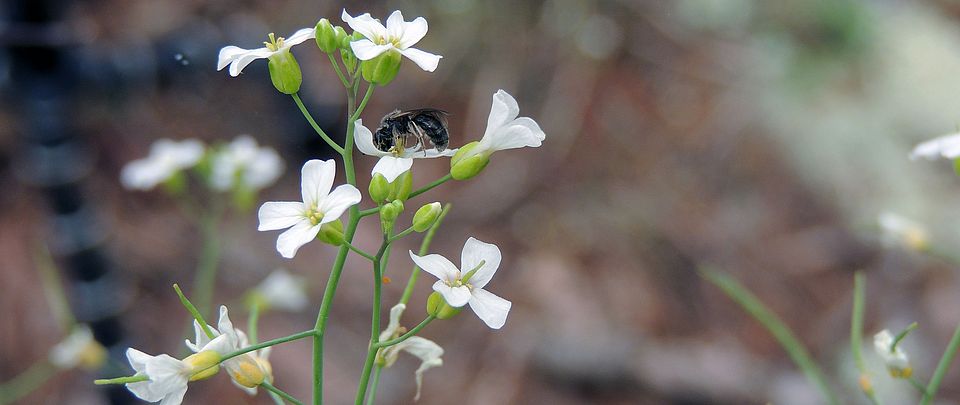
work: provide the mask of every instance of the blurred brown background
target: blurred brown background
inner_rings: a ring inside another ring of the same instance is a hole
[[[468,182],[450,182],[407,206],[438,200],[455,205],[431,251],[455,258],[468,235],[500,245],[505,260],[489,289],[515,303],[504,329],[491,332],[471,313],[431,325],[423,334],[445,347],[444,366],[425,373],[422,404],[667,404],[818,403],[819,397],[766,331],[696,273],[697,266],[711,263],[742,281],[794,329],[850,403],[862,403],[848,349],[852,272],[864,268],[869,277],[866,335],[918,321],[921,328],[904,342],[921,378],[928,379],[960,315],[960,280],[955,269],[943,261],[879,245],[875,220],[880,211],[896,211],[931,224],[934,242],[950,252],[959,242],[958,184],[948,163],[910,162],[906,156],[914,143],[956,129],[960,119],[960,4],[953,1],[753,0],[607,1],[559,0],[536,2],[455,0],[378,2],[345,5],[351,13],[369,12],[383,20],[393,9],[428,18],[431,30],[417,48],[445,56],[434,74],[423,73],[407,60],[396,82],[377,91],[362,118],[371,123],[395,108],[435,107],[450,111],[453,147],[481,137],[493,92],[502,87],[518,99],[522,115],[536,119],[548,135],[542,148],[499,152],[482,175]],[[178,352],[187,317],[169,286],[190,281],[200,247],[196,230],[160,192],[130,192],[119,187],[118,172],[127,161],[142,157],[155,139],[197,137],[210,143],[246,133],[282,153],[287,173],[259,201],[297,199],[301,162],[330,156],[289,99],[271,88],[265,62],[253,62],[238,79],[214,69],[221,46],[257,47],[269,31],[285,35],[325,17],[338,24],[342,3],[299,1],[64,1],[57,28],[75,74],[70,87],[66,124],[83,146],[78,193],[86,199],[118,287],[94,294],[114,306],[127,343],[149,353]],[[4,93],[0,131],[0,382],[10,379],[43,355],[62,335],[45,302],[33,253],[46,242],[57,257],[70,250],[34,177],[22,134],[27,120],[20,99],[44,84],[13,82],[10,54],[0,61]],[[257,233],[255,213],[231,216],[223,228],[225,243],[215,303],[232,303],[274,268],[284,267],[309,279],[312,308],[301,314],[272,313],[262,320],[261,339],[272,338],[311,328],[335,250],[318,243],[305,246],[293,261],[280,258],[273,249],[277,233]],[[327,338],[326,395],[332,405],[352,400],[368,337],[370,303],[369,268],[351,258],[337,294]],[[342,138],[344,108],[341,88],[324,55],[310,41],[293,49],[304,72],[303,99],[324,128]],[[107,404],[91,374],[77,371],[60,375],[21,404]],[[279,346],[272,355],[277,385],[305,400],[310,394],[309,342]],[[267,404],[267,396],[250,398],[221,376],[191,385],[184,403]],[[414,359],[405,356],[382,377],[378,403],[412,403]],[[411,264],[404,253],[420,243],[413,237],[395,248],[384,303],[396,302]],[[890,403],[913,403],[917,397],[908,384],[887,378],[880,364],[868,353],[878,391]],[[446,161],[417,162],[416,185],[445,175]],[[939,396],[944,403],[960,402],[960,371],[950,372]],[[421,282],[404,323],[410,326],[419,315],[430,284]],[[378,224],[368,219],[354,244],[375,247]],[[361,158],[358,178],[364,191],[374,159]],[[5,47],[27,40],[21,29],[7,29]]]

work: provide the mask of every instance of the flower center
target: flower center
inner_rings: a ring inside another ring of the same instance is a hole
[[[314,226],[320,224],[320,223],[324,216],[323,212],[318,211],[316,206],[313,206],[306,211],[305,216]]]
[[[268,36],[269,42],[264,42],[265,47],[269,50],[275,52],[282,48],[284,44],[284,37],[276,37],[274,33],[270,33]]]
[[[471,291],[474,287],[469,281],[475,273],[485,265],[485,260],[482,260],[478,265],[469,271],[463,276],[459,276],[454,280],[449,280],[444,282],[449,286],[455,288],[458,287],[465,286]]]

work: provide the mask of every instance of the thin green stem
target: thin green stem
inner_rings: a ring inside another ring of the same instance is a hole
[[[256,344],[258,340],[258,322],[261,310],[261,304],[256,300],[254,300],[250,307],[248,318],[248,323],[247,334],[250,344]]]
[[[423,238],[418,255],[424,256],[429,252],[429,248],[436,233],[442,221],[452,208],[452,204],[447,203],[436,220],[432,225]],[[399,303],[407,304],[411,297],[418,278],[420,270],[418,266],[415,265],[412,270],[406,286]]]
[[[409,198],[413,198],[430,190],[452,179],[452,175],[448,173],[448,174],[441,178],[419,189],[412,192],[409,196]]]
[[[722,273],[710,269],[702,268],[699,273],[708,281],[720,288],[725,294],[736,302],[748,313],[764,326],[777,340],[788,353],[794,362],[811,382],[820,390],[823,396],[829,404],[838,405],[839,401],[821,370],[812,359],[803,345],[786,325],[757,298],[734,279]]]
[[[412,226],[408,228],[395,235],[388,238],[388,242],[386,243],[390,244],[414,232],[414,228]]]
[[[909,381],[914,388],[918,390],[918,391],[922,396],[926,396],[927,394],[927,390],[925,384],[922,383],[918,378],[914,376],[909,379]]]
[[[933,400],[943,380],[949,369],[951,364],[955,358],[960,347],[960,326],[958,326],[955,331],[943,355],[940,360],[936,369],[926,389],[926,393],[923,397],[921,405],[929,405]]]
[[[376,349],[383,348],[395,345],[400,343],[416,335],[420,331],[437,318],[432,315],[426,318],[419,324],[415,327],[406,333],[394,339],[389,340],[375,344]]]
[[[32,365],[26,370],[12,379],[0,385],[0,404],[11,404],[39,388],[46,382],[61,370],[56,367],[44,359]]]
[[[384,234],[384,239],[373,263],[374,282],[373,303],[371,322],[371,334],[369,347],[362,371],[355,400],[355,405],[362,405],[365,397],[370,375],[378,348],[381,316],[382,286],[382,273],[381,260],[390,243],[390,239]]]
[[[246,347],[222,356],[220,362],[222,362],[241,355],[264,348],[281,344],[313,336],[317,333],[313,330],[309,330],[300,332],[287,336],[266,341]]]
[[[380,211],[381,207],[382,206],[378,206],[378,207],[360,211],[359,215],[360,215],[361,218],[364,217],[376,214]]]
[[[350,88],[350,83],[347,79],[343,74],[338,63],[332,53],[329,53],[328,56],[331,63],[335,71],[341,82],[345,88]]]
[[[260,386],[277,395],[289,402],[298,405],[303,405],[303,403],[291,395],[277,388],[268,382],[266,380],[260,384]]]
[[[182,304],[200,325],[201,328],[206,336],[211,339],[216,337],[202,315],[198,310],[183,293],[178,284],[173,284],[173,287],[177,294]]]
[[[221,246],[220,233],[218,227],[223,209],[222,204],[214,203],[210,209],[203,214],[200,220],[200,225],[203,241],[201,256],[199,260],[193,285],[194,291],[194,299],[197,308],[201,314],[209,314],[220,255]]]
[[[863,374],[866,370],[862,355],[862,339],[863,319],[865,295],[865,278],[862,272],[858,271],[854,276],[853,306],[852,311],[850,340],[851,350],[857,369]]]
[[[108,379],[100,379],[94,380],[94,385],[111,385],[133,383],[137,382],[148,381],[149,377],[146,375],[136,375],[132,376],[119,377]]]
[[[345,241],[344,240],[343,245],[348,247],[348,248],[356,253],[361,256],[367,259],[372,261],[375,260],[374,256],[360,249]]]
[[[343,148],[328,136],[316,122],[308,111],[297,93],[291,94],[291,96],[306,119],[313,128],[330,147],[342,155],[345,153]]]
[[[51,254],[47,245],[40,243],[35,253],[35,259],[36,267],[40,273],[44,292],[49,307],[63,330],[69,332],[77,323],[70,307],[61,277],[60,272]]]
[[[350,117],[350,121],[356,121],[365,108],[367,103],[372,95],[375,89],[375,85],[369,84],[366,91],[364,96],[357,108]]]
[[[375,403],[375,399],[377,390],[383,368],[381,365],[377,365],[373,373],[373,380],[370,386],[370,392],[365,405],[371,405]]]

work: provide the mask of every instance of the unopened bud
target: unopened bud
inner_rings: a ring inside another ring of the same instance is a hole
[[[317,237],[321,241],[335,246],[339,246],[343,244],[344,239],[343,222],[338,218],[337,220],[323,224],[321,227]]]
[[[394,223],[397,217],[401,214],[404,209],[403,201],[395,200],[393,202],[383,205],[380,210],[380,215],[382,228],[385,233],[392,229]]]
[[[437,292],[434,292],[429,295],[427,302],[427,314],[434,316],[438,319],[448,319],[460,313],[462,309],[450,306],[444,299],[441,294]]]
[[[335,27],[325,18],[321,18],[317,24],[315,30],[315,39],[318,46],[324,53],[331,53],[340,49],[340,42]]]
[[[401,62],[401,53],[395,49],[391,49],[372,59],[361,62],[361,70],[364,80],[375,85],[384,86],[390,83],[398,74]]]
[[[391,199],[397,199],[402,201],[406,201],[412,191],[412,171],[408,170],[399,176],[391,185]]]
[[[252,355],[246,354],[230,360],[226,365],[231,378],[239,385],[249,388],[253,388],[258,386],[266,379],[267,375],[261,367],[259,362]]]
[[[468,153],[479,145],[479,142],[474,141],[460,148],[451,159],[451,176],[457,180],[464,180],[472,178],[481,172],[489,162],[489,157],[485,154],[480,154],[468,155]]]
[[[269,57],[268,66],[272,82],[276,89],[282,93],[287,94],[293,94],[298,92],[302,81],[302,74],[299,66],[293,55],[288,49],[277,53]]]
[[[390,189],[390,185],[382,174],[376,173],[371,180],[368,190],[371,199],[378,204],[389,200]]]
[[[184,358],[183,363],[189,366],[192,374],[188,381],[198,381],[214,376],[219,370],[219,365],[221,357],[218,352],[211,350],[204,350]]]
[[[442,210],[441,204],[438,202],[423,205],[415,214],[412,223],[412,228],[417,232],[423,232],[430,228],[439,216]]]

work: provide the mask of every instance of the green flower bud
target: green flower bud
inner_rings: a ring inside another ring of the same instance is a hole
[[[430,228],[439,216],[442,210],[441,204],[438,202],[423,205],[415,214],[412,223],[412,228],[417,232],[423,232]]]
[[[391,185],[391,195],[393,199],[398,199],[402,201],[406,201],[412,191],[412,170],[408,170],[399,176]]]
[[[317,24],[315,30],[315,39],[318,46],[324,53],[331,53],[338,50],[340,47],[340,42],[336,30],[330,22],[325,18],[321,18]]]
[[[459,313],[463,309],[450,306],[438,292],[434,292],[429,295],[427,302],[427,314],[442,320],[451,318]]]
[[[401,62],[401,53],[395,49],[391,49],[370,60],[363,61],[361,64],[361,70],[364,80],[380,86],[384,86],[390,83],[398,74]]]
[[[350,48],[349,42],[351,42],[348,35],[342,27],[336,26],[334,29],[338,48]]]
[[[276,89],[282,93],[287,94],[294,94],[298,91],[302,82],[302,74],[299,66],[293,55],[287,50],[275,54],[269,57],[268,66],[272,82]]]
[[[397,217],[401,214],[404,208],[403,202],[399,200],[396,200],[381,207],[380,211],[380,215],[382,228],[385,233],[392,229]]]
[[[344,48],[340,49],[341,60],[343,61],[345,67],[347,68],[348,72],[354,72],[356,68],[358,62],[349,45]]]
[[[318,234],[317,238],[323,242],[336,246],[341,246],[344,240],[343,222],[339,219],[335,221],[326,223],[322,225]]]
[[[368,190],[372,200],[378,204],[386,201],[390,201],[390,185],[382,174],[378,173],[372,177]]]
[[[457,180],[464,180],[472,178],[481,172],[489,162],[489,156],[485,154],[478,154],[466,157],[468,152],[475,148],[480,142],[474,141],[460,148],[457,152],[451,159],[451,176]]]
[[[183,363],[190,367],[192,374],[188,381],[199,381],[213,376],[219,372],[219,364],[221,357],[216,351],[210,350],[204,350],[184,358]]]

